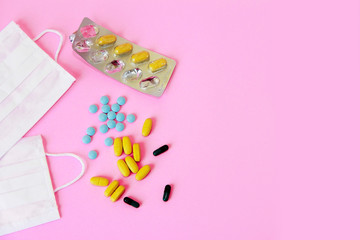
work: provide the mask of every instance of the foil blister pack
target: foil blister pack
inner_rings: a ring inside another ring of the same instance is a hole
[[[176,64],[176,62],[172,59],[137,45],[115,34],[109,30],[100,26],[88,18],[85,17],[77,30],[70,38],[73,50],[89,64],[110,77],[141,92],[158,97],[162,95],[169,81]]]

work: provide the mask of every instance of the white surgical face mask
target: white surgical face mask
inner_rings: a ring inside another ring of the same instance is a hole
[[[50,57],[31,39],[23,32],[17,24],[12,22],[0,32],[0,158],[45,114],[67,90],[71,86],[75,79]],[[35,40],[41,37],[44,33],[49,32],[55,33],[59,35],[61,39],[60,44],[55,56],[56,61],[62,42],[63,38],[61,34],[53,30],[47,30],[42,33]]]
[[[28,137],[23,138],[0,159],[0,236],[38,225],[51,221],[59,219],[60,217],[55,198],[46,158],[42,140],[41,136]],[[75,182],[84,174],[85,168],[84,162],[77,155],[69,154],[46,154],[49,156],[72,156],[79,160],[82,166],[81,173],[72,181],[56,189],[55,192]]]

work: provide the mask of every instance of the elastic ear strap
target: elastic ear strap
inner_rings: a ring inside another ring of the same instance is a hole
[[[57,34],[60,38],[60,40],[57,50],[55,54],[55,58],[54,58],[57,63],[58,56],[61,48],[61,47],[63,43],[63,35],[59,32],[55,30],[49,29],[47,29],[45,30],[38,35],[38,36],[33,39],[33,41],[36,41],[44,35],[44,34],[49,32]]]
[[[84,175],[85,169],[86,168],[85,165],[84,161],[78,156],[74,154],[70,153],[54,154],[46,153],[47,156],[68,156],[76,158],[81,164],[82,165],[82,169],[81,172],[76,178],[69,182],[55,189],[54,192],[56,192],[74,183],[78,180]]]

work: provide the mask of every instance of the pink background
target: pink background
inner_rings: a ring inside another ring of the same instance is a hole
[[[359,105],[360,69],[359,49],[360,1],[336,1],[314,0],[295,1],[279,0],[246,0],[200,1],[178,0],[76,1],[15,0],[0,2],[0,29],[4,28],[13,19],[32,38],[46,28],[57,29],[68,36],[75,30],[85,16],[137,44],[175,59],[178,65],[162,98],[150,97],[133,90],[107,77],[86,64],[72,52],[70,43],[66,40],[59,57],[59,63],[78,80],[57,104],[28,132],[27,136],[42,134],[47,152],[75,152],[86,160],[88,168],[83,178],[74,185],[55,194],[61,214],[60,220],[2,237],[2,239],[201,239],[293,239],[360,239],[359,149],[360,123]],[[89,146],[80,142],[88,126],[101,126],[96,116],[88,112],[89,104],[98,103],[102,95],[110,96],[112,103],[121,95],[128,99],[122,110],[125,114],[134,113],[138,117],[135,123],[127,124],[123,134],[113,130],[106,134],[97,133]],[[143,146],[143,164],[151,164],[154,168],[145,180],[136,183],[133,175],[125,179],[119,173],[112,150],[103,143],[105,137],[128,135]],[[113,203],[103,195],[104,188],[90,186],[89,179],[96,174],[119,180],[127,187],[124,196],[131,196],[142,203],[138,210],[120,202]],[[80,169],[79,164],[70,158],[48,159],[54,186],[59,186],[76,176]],[[52,57],[59,39],[55,35],[48,34],[37,42]],[[147,139],[140,135],[143,120],[152,116],[155,121],[153,132]],[[168,152],[156,158],[151,154],[154,149],[166,143],[171,146]],[[166,203],[161,200],[165,184],[173,184],[171,199]],[[87,159],[87,152],[93,149],[100,151],[97,160]]]

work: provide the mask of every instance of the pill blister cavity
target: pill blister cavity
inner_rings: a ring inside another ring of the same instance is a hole
[[[160,82],[159,78],[158,78],[154,76],[147,78],[140,81],[139,86],[141,89],[146,90],[157,86]]]
[[[116,37],[115,35],[106,35],[99,37],[96,41],[97,45],[104,47],[106,47],[110,46],[115,43],[117,38]]]
[[[80,31],[82,34],[84,38],[90,38],[94,37],[98,34],[99,30],[96,26],[92,25],[85,25],[87,26],[83,26],[80,30]]]
[[[89,45],[89,43],[85,40],[82,40],[78,41],[75,45],[75,49],[79,52],[88,52],[90,49],[91,45]]]
[[[115,55],[124,55],[128,54],[132,52],[133,48],[132,44],[128,43],[124,43],[124,44],[119,45],[115,47],[114,52]]]
[[[150,71],[154,73],[154,72],[158,72],[166,68],[167,64],[167,63],[166,59],[162,58],[160,59],[158,59],[150,63],[149,64],[148,66]]]
[[[90,54],[90,58],[93,63],[100,63],[106,61],[108,59],[109,55],[108,51],[104,50],[97,50],[99,51],[95,51]]]
[[[123,61],[119,60],[113,60],[112,62],[108,63],[105,67],[105,71],[109,73],[113,73],[122,71],[123,67],[124,69],[125,63]]]
[[[149,60],[150,56],[149,52],[145,51],[141,51],[141,52],[136,53],[131,56],[131,61],[136,64],[138,64],[146,61]]]
[[[136,69],[132,69],[125,72],[122,77],[124,81],[131,81],[140,79],[142,75],[142,70],[138,68],[134,68]]]

